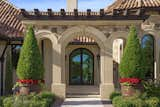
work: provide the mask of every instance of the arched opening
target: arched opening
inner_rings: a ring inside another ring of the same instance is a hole
[[[146,79],[153,79],[154,77],[154,37],[152,35],[148,34],[147,34],[145,35],[144,35],[141,41],[142,52],[143,58],[143,66],[146,73]]]
[[[70,58],[69,69],[69,84],[74,85],[93,85],[94,83],[94,57],[93,53],[88,50],[88,49],[83,48],[80,48],[73,50],[71,54],[70,55],[69,60]]]
[[[65,94],[67,97],[71,97],[73,95],[98,95],[99,97],[99,94],[101,98],[105,98],[108,97],[111,92],[113,92],[114,88],[113,81],[113,67],[112,69],[113,64],[112,59],[113,59],[111,54],[112,54],[111,48],[107,46],[107,39],[103,32],[93,27],[87,26],[76,26],[74,27],[68,28],[64,33],[63,31],[62,36],[58,41],[61,45],[61,54],[62,60],[61,58],[62,63],[62,67],[61,80],[66,86]],[[69,85],[69,56],[71,52],[75,49],[79,49],[77,48],[85,48],[89,50],[93,53],[94,57],[94,85],[83,85],[77,86]],[[72,41],[75,40],[77,41],[77,37],[81,38],[80,42],[76,43]],[[107,91],[107,92],[105,91],[106,89]]]
[[[71,40],[68,44],[65,49],[65,75],[66,80],[65,82],[67,85],[67,95],[72,95],[83,94],[87,95],[91,94],[98,95],[100,94],[99,90],[100,80],[100,49],[99,47],[93,38],[88,36],[75,36],[75,37],[71,39]]]
[[[47,90],[51,90],[52,80],[52,44],[51,40],[44,38],[46,39],[42,39],[40,42],[40,48],[43,60],[44,68],[45,68],[45,72],[44,77],[45,83]]]
[[[125,40],[120,38],[116,39],[113,41],[113,81],[116,89],[119,89],[120,87],[118,80],[119,82],[119,75],[118,70],[122,55],[123,55],[123,53],[125,45]]]

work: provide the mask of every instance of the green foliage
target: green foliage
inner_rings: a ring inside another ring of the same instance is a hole
[[[109,98],[111,99],[109,100],[113,100],[115,97],[120,96],[121,96],[121,93],[116,91],[114,92],[112,92]]]
[[[119,96],[114,98],[112,104],[113,102],[114,107],[147,107],[144,105],[146,105],[143,100],[140,99],[135,97],[135,98],[130,97],[132,98],[125,97]]]
[[[132,107],[133,105],[131,101],[129,99],[128,101],[126,100],[121,96],[119,97],[115,97],[112,102],[114,106],[115,107]]]
[[[6,63],[6,67],[5,80],[5,94],[10,94],[12,91],[13,82],[12,79],[13,81],[12,77],[13,79],[12,75],[13,77],[12,67],[11,54],[11,53],[7,51]]]
[[[0,99],[0,107],[3,107],[3,101],[5,97],[3,96],[1,96]]]
[[[14,98],[10,97],[8,97],[4,99],[3,102],[3,106],[6,107],[14,107],[12,106],[13,104]]]
[[[33,93],[29,95],[25,96],[21,95],[23,96],[16,96],[8,97],[3,100],[3,103],[4,107],[50,107],[51,105],[54,101],[53,99],[55,99],[55,98],[54,94],[53,94],[49,92],[41,92],[43,93],[36,95],[38,94]]]
[[[32,27],[29,27],[23,44],[21,51],[19,60],[17,68],[17,74],[20,80],[21,79],[33,79],[37,80],[39,79],[43,79],[44,71],[44,69],[42,61],[42,57],[41,57],[39,49],[36,38],[35,37],[34,31]]]
[[[144,78],[145,74],[143,71],[141,66],[142,64],[141,57],[142,59],[141,54],[141,48],[138,37],[137,36],[137,32],[135,27],[133,25],[130,29],[130,31],[127,42],[126,47],[124,51],[124,53],[119,67],[120,77],[123,78],[127,77],[128,78],[136,77],[139,78]]]
[[[155,81],[152,80],[148,81],[143,82],[144,90],[146,94],[146,96],[151,97],[159,97],[160,99],[160,82],[159,81]]]
[[[145,101],[145,102],[147,106],[148,107],[160,107],[160,100],[156,97],[152,97],[146,100]]]
[[[55,95],[52,93],[45,91],[46,92],[41,92],[39,95],[40,98],[45,99],[46,99],[48,103],[50,103],[54,101],[55,101]]]

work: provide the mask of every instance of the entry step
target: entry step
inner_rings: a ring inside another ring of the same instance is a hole
[[[67,96],[65,97],[70,98],[100,98],[100,95],[91,95],[79,94],[67,94]]]
[[[68,86],[67,89],[67,95],[99,95],[100,94],[99,87],[97,86]]]

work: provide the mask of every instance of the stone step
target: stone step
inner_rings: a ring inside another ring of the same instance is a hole
[[[83,94],[67,94],[67,96],[65,97],[70,98],[100,98],[100,95],[96,95],[86,94],[87,95]]]
[[[71,86],[67,87],[67,95],[99,95],[100,94],[99,89],[99,87],[97,86]]]

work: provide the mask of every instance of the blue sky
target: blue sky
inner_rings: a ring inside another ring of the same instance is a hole
[[[62,8],[66,9],[64,8],[66,8],[66,0],[8,0],[12,3],[19,8],[25,8],[27,10],[31,10],[35,8],[37,8],[41,10],[46,10],[48,8],[52,8],[53,10],[58,11]],[[89,8],[93,10],[98,11],[98,10],[107,6],[113,3],[115,1],[113,0],[79,0],[78,2],[78,6],[79,10],[83,11]]]

